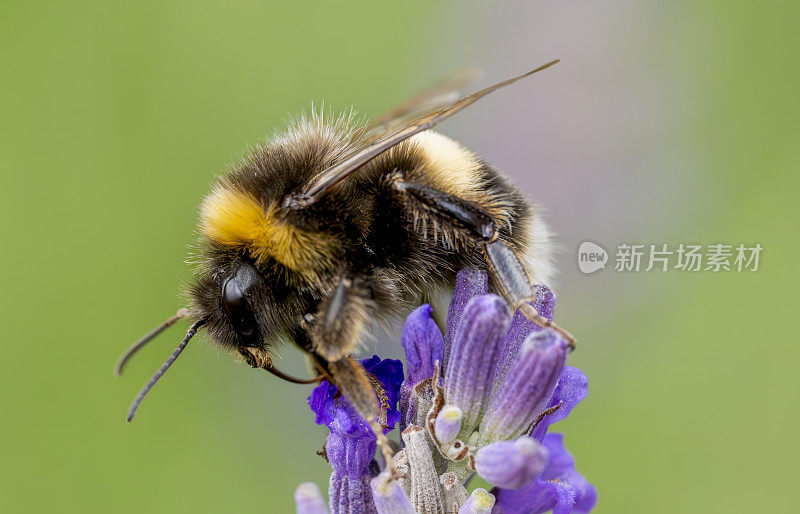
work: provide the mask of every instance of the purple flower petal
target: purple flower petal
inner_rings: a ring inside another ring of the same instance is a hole
[[[354,436],[332,428],[328,436],[326,444],[327,456],[333,470],[341,474],[356,478],[370,476],[370,463],[374,456],[376,447],[376,439],[373,433],[365,434],[358,433]]]
[[[541,442],[545,435],[550,425],[566,418],[571,411],[577,404],[588,396],[588,380],[585,374],[578,368],[569,366],[565,366],[559,378],[558,383],[546,408],[553,407],[561,403],[561,407],[553,413],[546,416],[542,419],[533,431],[532,436]]]
[[[394,427],[400,418],[400,414],[397,408],[397,404],[400,397],[400,389],[404,379],[403,366],[401,360],[391,359],[381,359],[374,354],[372,358],[360,361],[366,370],[378,379],[381,383],[387,396],[389,407],[387,411],[387,423],[389,430]]]
[[[408,317],[405,323],[401,339],[407,362],[407,381],[412,387],[423,380],[433,377],[434,363],[442,360],[443,337],[440,330],[431,316],[433,309],[428,303],[414,310]]]
[[[449,358],[452,348],[456,331],[460,323],[463,312],[471,299],[480,295],[485,295],[488,291],[488,277],[486,273],[474,268],[464,268],[457,274],[454,292],[449,308],[445,332],[443,351],[442,370],[447,369]]]
[[[538,479],[526,487],[516,490],[492,489],[497,499],[493,514],[542,514],[552,511],[558,514],[565,514],[569,513],[574,501],[572,492],[563,485],[544,481]]]
[[[445,376],[445,399],[447,403],[458,406],[463,411],[462,432],[468,434],[475,428],[487,403],[496,366],[502,346],[502,339],[510,321],[510,316],[504,300],[495,295],[484,295],[472,299],[467,305],[455,337],[455,341]]]
[[[319,425],[330,426],[334,419],[337,406],[335,402],[331,401],[335,394],[336,388],[326,381],[323,381],[313,389],[311,395],[308,397],[307,402],[310,408],[315,415],[315,423]]]
[[[544,513],[552,510],[554,514],[583,514],[592,511],[597,499],[597,493],[594,487],[574,469],[574,460],[564,447],[562,434],[548,434],[544,439],[543,444],[550,456],[548,463],[541,475],[537,480],[517,490],[497,489],[493,490],[497,498],[497,503],[494,513],[501,514],[528,513],[533,514]]]
[[[543,328],[531,321],[518,310],[515,314],[504,341],[504,347],[495,378],[495,391],[504,377],[517,355],[522,344],[531,333],[539,331]],[[543,285],[535,285],[534,288],[536,301],[530,303],[542,316],[552,321],[556,302],[556,298],[552,291]]]
[[[356,479],[338,473],[334,471],[330,476],[329,487],[329,494],[330,498],[329,502],[331,514],[377,514],[369,484],[369,477],[364,477]]]
[[[514,441],[501,441],[492,443],[480,449],[475,456],[475,468],[479,475],[491,484],[504,489],[517,489],[530,483],[543,471],[548,458],[548,453],[544,446],[526,435]]]
[[[294,495],[296,506],[296,514],[329,514],[328,507],[318,486],[312,482],[307,482],[299,485],[296,489]]]
[[[312,392],[307,401],[308,405],[315,414],[315,422],[320,425],[324,425],[333,430],[335,424],[335,429],[347,433],[359,432],[364,434],[372,433],[368,423],[361,417],[343,396],[337,396],[338,389],[326,381],[322,381]],[[397,410],[397,404],[399,397],[399,390],[403,380],[402,362],[394,359],[380,359],[377,355],[371,358],[360,361],[366,370],[377,378],[381,383],[387,396],[389,407],[387,411],[387,431],[391,430],[400,418],[400,414]]]
[[[550,454],[549,462],[542,474],[541,479],[555,481],[567,484],[575,493],[573,512],[578,513],[590,512],[596,503],[597,499],[597,491],[581,474],[576,471],[574,458],[565,448],[563,440],[563,434],[555,433],[546,435],[542,444]]]
[[[370,483],[374,503],[378,514],[415,514],[414,508],[410,500],[396,480],[392,480],[386,473],[381,473],[372,479]]]
[[[432,308],[426,303],[412,312],[408,317],[404,326],[401,342],[404,348],[407,361],[407,378],[402,384],[400,391],[400,412],[404,413],[401,419],[401,431],[414,421],[416,414],[413,390],[416,385],[422,381],[432,377],[436,360],[441,364],[442,358],[443,337],[437,325],[431,317]]]
[[[490,400],[487,412],[481,423],[481,436],[488,441],[492,441],[515,438],[525,433],[550,400],[565,363],[567,352],[567,344],[552,328],[540,332],[531,334],[525,342],[506,377]]]

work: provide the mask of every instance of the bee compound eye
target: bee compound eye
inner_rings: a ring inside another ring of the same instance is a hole
[[[241,338],[243,343],[254,343],[258,338],[258,328],[253,311],[245,295],[237,283],[235,277],[231,277],[225,281],[222,287],[222,298],[225,311],[227,316],[237,335]]]

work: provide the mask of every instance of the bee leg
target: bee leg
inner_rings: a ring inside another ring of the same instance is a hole
[[[387,418],[388,414],[389,402],[388,397],[380,381],[372,374],[365,370],[367,377],[374,392],[378,398],[380,405],[380,410],[379,412],[378,421],[384,429],[389,428]]]
[[[338,361],[355,352],[371,315],[375,308],[371,290],[362,279],[343,276],[339,280],[332,293],[320,303],[316,314],[312,316],[307,329],[311,345],[311,350],[326,360],[332,362]]]
[[[369,374],[358,361],[350,357],[346,357],[338,361],[329,363],[335,382],[350,403],[355,409],[369,424],[376,438],[388,470],[393,477],[398,475],[393,463],[393,450],[389,440],[384,433],[385,423],[385,412],[383,408],[384,400],[380,399],[381,394],[376,395],[376,391]],[[382,387],[378,385],[384,397],[385,397]],[[382,409],[384,418],[382,422]]]
[[[394,188],[401,193],[415,219],[420,211],[432,216],[440,222],[461,230],[457,231],[478,244],[502,295],[511,306],[519,310],[529,319],[541,327],[549,327],[562,335],[571,348],[575,348],[575,339],[572,334],[555,323],[540,315],[530,303],[536,298],[530,275],[522,261],[513,250],[500,240],[496,225],[491,216],[481,207],[460,198],[426,186],[398,178],[393,181]]]
[[[309,352],[322,373],[331,377],[332,381],[355,409],[369,424],[376,437],[383,456],[391,473],[396,474],[392,460],[393,452],[388,439],[383,432],[387,422],[388,398],[379,381],[364,369],[360,362],[348,356],[355,351],[360,340],[362,332],[374,309],[374,301],[370,290],[363,281],[357,278],[341,277],[332,293],[320,303],[316,314],[308,318],[308,324],[306,328]]]
[[[453,227],[456,234],[470,240],[481,242],[489,242],[496,241],[499,235],[495,222],[491,215],[478,205],[455,196],[422,184],[406,181],[401,178],[395,178],[392,182],[394,189],[400,194],[408,212],[416,220],[421,216],[431,218],[435,225],[440,224]]]
[[[482,251],[486,261],[502,294],[508,303],[518,309],[529,319],[541,327],[546,328],[551,328],[560,334],[566,341],[572,350],[576,347],[575,339],[572,334],[555,323],[542,316],[538,312],[531,304],[535,298],[535,294],[530,275],[521,260],[513,250],[499,240],[482,245]]]

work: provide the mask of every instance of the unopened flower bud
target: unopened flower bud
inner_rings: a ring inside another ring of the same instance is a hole
[[[454,405],[445,405],[438,414],[434,424],[436,437],[440,443],[444,444],[449,442],[456,438],[461,428],[462,412],[460,408]]]
[[[447,317],[447,323],[444,338],[442,369],[447,369],[449,358],[454,342],[456,331],[459,325],[464,311],[469,301],[475,297],[488,293],[488,277],[486,273],[474,268],[465,268],[458,272],[454,290]]]
[[[464,505],[459,509],[458,514],[490,514],[495,503],[495,497],[484,489],[480,488],[474,490]]]
[[[388,472],[383,472],[373,478],[370,482],[374,504],[378,514],[415,514],[415,511],[410,500],[397,481],[392,480]]]
[[[296,510],[297,514],[328,514],[328,508],[320,489],[315,483],[307,482],[299,485],[296,489],[294,495],[296,506]]]
[[[443,337],[437,325],[431,317],[432,309],[429,304],[425,304],[414,310],[408,317],[404,326],[401,339],[407,362],[407,376],[402,384],[400,392],[400,412],[405,413],[401,419],[401,431],[410,424],[414,424],[417,413],[414,390],[419,383],[432,377],[435,363],[442,360]]]
[[[533,332],[538,332],[543,329],[525,316],[519,309],[514,316],[505,337],[502,351],[494,381],[493,387],[494,391],[502,381],[519,354],[519,350],[527,337]],[[530,303],[541,316],[552,321],[556,302],[556,298],[552,291],[543,285],[534,285],[535,301]]]
[[[551,328],[530,335],[521,348],[517,359],[511,367],[502,383],[492,397],[480,428],[481,435],[487,442],[517,438],[528,430],[538,414],[544,410],[553,393],[565,363],[567,352],[567,343]]]
[[[526,485],[535,479],[542,471],[547,463],[548,453],[544,447],[529,436],[523,436],[514,441],[501,441],[492,443],[480,449],[475,456],[475,464],[476,470],[481,477],[488,482],[503,489],[517,489]]]
[[[466,306],[455,337],[456,343],[452,348],[445,376],[445,399],[447,403],[457,405],[463,412],[461,431],[467,435],[476,427],[487,403],[497,362],[502,348],[503,337],[510,322],[510,315],[504,301],[496,295],[484,295],[472,299]]]

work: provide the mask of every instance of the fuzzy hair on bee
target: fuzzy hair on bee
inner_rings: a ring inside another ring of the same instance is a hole
[[[244,262],[258,270],[263,286],[251,291],[250,307],[255,310],[261,334],[281,335],[274,340],[297,337],[298,323],[307,324],[306,313],[318,319],[312,330],[315,334],[328,333],[323,339],[336,338],[334,325],[350,325],[335,350],[323,342],[313,348],[330,361],[354,352],[369,319],[387,321],[421,300],[428,293],[451,282],[453,272],[467,266],[485,267],[468,230],[457,220],[439,216],[436,208],[425,202],[425,192],[407,187],[410,183],[458,197],[483,208],[499,226],[499,238],[524,255],[541,283],[550,281],[550,256],[544,223],[518,189],[487,163],[446,136],[428,131],[404,141],[365,166],[356,180],[324,197],[314,207],[301,212],[279,212],[282,199],[317,170],[325,168],[355,145],[363,144],[366,131],[352,112],[335,116],[318,111],[299,118],[271,142],[255,149],[237,166],[216,182],[200,209],[200,273],[191,293],[198,316],[209,319],[205,329],[224,347],[241,348],[242,341],[220,307],[221,282],[234,273],[235,265]],[[356,295],[342,280],[362,282]],[[338,295],[346,295],[350,300],[337,302]],[[341,315],[353,321],[341,323]]]
[[[194,278],[188,290],[190,306],[145,337],[124,355],[118,369],[146,342],[182,316],[196,320],[188,336],[135,400],[128,417],[132,418],[141,398],[168,368],[197,329],[203,328],[214,343],[240,354],[247,363],[291,381],[304,383],[324,378],[336,383],[366,420],[380,420],[380,391],[366,390],[376,384],[352,357],[375,324],[388,323],[424,300],[445,297],[457,271],[470,266],[488,271],[494,290],[535,322],[563,330],[541,316],[528,304],[534,297],[533,283],[549,284],[552,277],[551,238],[538,209],[500,172],[476,154],[431,127],[493,91],[550,66],[557,61],[495,85],[407,121],[408,108],[397,118],[371,123],[351,110],[337,114],[321,108],[293,119],[282,132],[250,150],[245,157],[215,181],[200,207]],[[273,366],[271,352],[280,341],[290,341],[308,355],[319,377],[306,381],[286,375]]]

